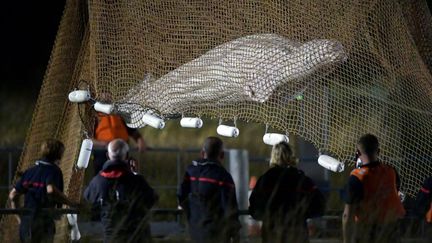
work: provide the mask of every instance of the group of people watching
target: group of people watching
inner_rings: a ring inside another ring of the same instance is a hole
[[[249,211],[252,217],[263,222],[262,229],[262,242],[308,242],[308,233],[306,219],[322,216],[326,209],[325,198],[311,179],[297,168],[290,146],[286,143],[279,143],[272,148],[270,167],[258,180],[249,199],[250,204]],[[394,168],[379,160],[379,141],[374,135],[368,134],[361,137],[357,143],[356,154],[361,162],[359,166],[352,171],[347,184],[347,197],[342,218],[344,242],[399,242],[398,222],[406,214],[398,194],[398,176]],[[178,200],[187,217],[189,234],[193,242],[238,242],[240,229],[239,212],[234,181],[228,171],[223,167],[224,149],[222,140],[216,137],[208,137],[204,142],[201,152],[201,158],[193,161],[187,168],[178,192]],[[158,200],[158,196],[145,180],[143,176],[133,172],[128,161],[129,146],[123,139],[114,139],[107,145],[108,159],[84,191],[84,199],[100,212],[100,219],[104,229],[104,242],[150,242],[149,212]],[[61,171],[57,165],[63,155],[64,147],[60,141],[49,139],[41,145],[41,159],[32,167],[26,170],[9,194],[12,208],[18,207],[18,197],[25,194],[24,207],[31,209],[31,213],[18,218],[20,225],[19,235],[22,242],[52,242],[55,231],[54,216],[39,209],[60,207],[64,204],[75,207],[80,204],[68,199],[63,193],[63,179]],[[432,223],[431,199],[432,180],[428,178],[418,194],[419,212]]]

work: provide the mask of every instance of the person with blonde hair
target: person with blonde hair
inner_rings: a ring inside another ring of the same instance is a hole
[[[306,220],[308,218],[320,216],[324,213],[325,205],[325,200],[323,195],[317,188],[312,180],[304,174],[304,172],[296,168],[296,164],[289,144],[283,142],[274,146],[271,153],[270,168],[266,173],[259,178],[255,187],[249,199],[250,203],[249,212],[254,219],[263,220],[262,235],[262,242],[308,242],[308,234]]]

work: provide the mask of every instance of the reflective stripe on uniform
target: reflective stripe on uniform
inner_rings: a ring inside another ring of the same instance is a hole
[[[39,182],[24,181],[23,184],[23,186],[27,188],[30,187],[45,187],[45,183]]]
[[[189,177],[185,177],[185,180],[194,181],[206,182],[214,184],[221,186],[235,187],[234,186],[234,184],[227,182],[217,180],[212,178],[204,177],[195,177],[191,176]]]
[[[431,191],[425,188],[423,186],[420,190],[425,193],[429,194],[430,192]]]

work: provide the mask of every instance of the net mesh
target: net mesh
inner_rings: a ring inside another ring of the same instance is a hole
[[[355,141],[364,133],[374,133],[380,138],[382,159],[398,168],[402,181],[402,190],[411,195],[415,194],[421,181],[431,174],[430,152],[432,148],[431,99],[432,36],[431,17],[425,1],[393,0],[369,1],[320,1],[304,0],[280,1],[162,1],[68,0],[26,142],[19,169],[24,170],[34,162],[40,142],[49,137],[59,138],[65,143],[67,150],[61,166],[64,174],[67,193],[76,199],[80,197],[82,172],[73,169],[84,130],[91,131],[94,115],[89,106],[69,104],[66,99],[68,92],[77,86],[86,86],[79,80],[86,80],[97,100],[109,98],[116,106],[116,110],[125,117],[132,126],[141,127],[140,116],[149,112],[166,119],[184,115],[216,118],[228,123],[236,120],[255,121],[281,131],[301,136],[314,144],[321,152],[331,154],[341,160],[352,163]],[[16,226],[10,217],[3,217],[1,228],[5,239],[14,239]],[[66,239],[66,224],[63,220],[58,226],[58,239]]]

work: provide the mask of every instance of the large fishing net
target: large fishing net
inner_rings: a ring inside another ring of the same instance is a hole
[[[53,136],[63,141],[67,149],[62,165],[67,193],[75,199],[79,198],[82,185],[82,171],[73,169],[84,130],[92,132],[94,112],[89,105],[77,105],[67,102],[67,95],[74,87],[89,88],[96,99],[107,99],[115,105],[115,111],[124,116],[130,126],[141,127],[145,125],[140,118],[148,112],[166,120],[183,116],[200,116],[219,119],[226,123],[241,120],[259,122],[281,132],[298,135],[313,143],[323,153],[331,154],[342,161],[353,163],[355,142],[364,132],[378,135],[382,145],[382,160],[398,168],[402,181],[402,190],[411,195],[415,194],[421,181],[432,174],[430,158],[432,127],[431,122],[432,94],[430,69],[432,64],[432,41],[431,16],[425,1],[396,0],[338,1],[293,0],[289,1],[211,1],[171,0],[162,1],[68,0],[61,23],[18,169],[23,171],[35,162],[40,141]],[[3,217],[1,228],[5,239],[10,241],[16,234],[16,225],[11,217]],[[65,239],[67,231],[66,224],[63,220],[58,226],[58,240]]]

